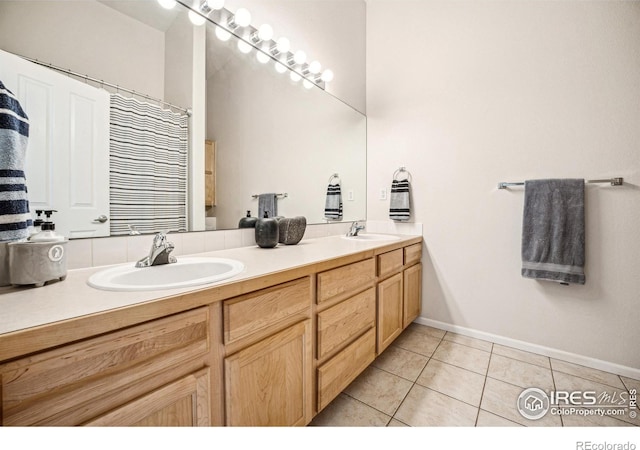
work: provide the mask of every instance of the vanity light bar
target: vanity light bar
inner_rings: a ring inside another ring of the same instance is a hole
[[[304,86],[309,89],[315,85],[324,90],[327,83],[333,80],[334,76],[333,72],[328,69],[321,71],[320,63],[316,61],[306,62],[306,53],[300,50],[294,52],[290,51],[288,39],[281,37],[277,39],[272,38],[273,30],[269,25],[263,25],[259,28],[255,28],[249,23],[251,18],[250,14],[245,8],[240,8],[235,14],[225,8],[223,0],[218,0],[214,7],[211,0],[202,0],[191,5],[187,4],[184,0],[176,0],[183,6],[189,9],[190,16],[198,16],[193,24],[199,24],[207,19],[215,24],[221,32],[215,34],[233,35],[240,39],[238,46],[243,53],[249,53],[253,47],[261,55],[257,58],[264,63],[270,59],[276,64],[276,68],[282,69],[287,68],[292,72],[292,81],[304,80]],[[279,70],[283,73],[287,70]]]

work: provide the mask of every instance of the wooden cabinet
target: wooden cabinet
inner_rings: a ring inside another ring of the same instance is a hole
[[[382,353],[400,334],[403,330],[403,277],[402,273],[398,273],[379,283],[377,288],[378,296],[377,346],[377,350],[378,354]]]
[[[422,289],[422,264],[418,263],[410,267],[403,272],[404,279],[403,282],[403,327],[405,328],[420,315],[421,311]]]
[[[210,370],[206,368],[171,383],[85,424],[89,426],[149,426],[153,427],[166,426],[210,426],[210,398],[209,394],[210,384]]]
[[[121,410],[121,414],[109,418],[123,425],[135,424],[126,420],[132,408],[131,401],[159,404],[158,412],[173,401],[163,402],[160,398],[165,391],[156,391],[203,368],[210,345],[208,332],[210,325],[208,308],[203,307],[51,350],[15,360],[0,366],[2,409],[2,425],[29,425],[70,426],[88,423],[112,410]],[[196,419],[201,425],[208,421],[209,413],[204,414]],[[200,403],[201,412],[209,408],[208,401]],[[160,414],[153,419],[159,424],[165,416]],[[198,398],[204,395],[201,389]]]
[[[288,426],[305,425],[311,420],[312,402],[311,370],[312,346],[311,320],[307,319],[236,353],[225,359],[226,424],[230,426]]]
[[[212,207],[216,205],[216,141],[206,140],[205,143],[205,165],[204,169],[205,189],[205,207]]]
[[[377,354],[382,353],[399,335],[408,325],[420,315],[422,298],[422,266],[420,262],[422,251],[422,243],[417,243],[406,247],[381,254],[377,256],[378,274],[379,279],[377,287]]]
[[[83,324],[81,337],[67,323],[47,326],[47,337],[38,329],[41,346],[7,355],[0,365],[0,425],[93,426],[305,426],[367,368],[420,313],[422,288],[421,244],[414,238],[409,245],[391,244],[383,250],[370,249],[314,264],[132,306],[86,321],[74,319],[72,325]],[[7,342],[18,343],[0,335],[0,348],[12,348]]]
[[[223,307],[224,337],[226,356],[224,361],[226,426],[289,426],[306,425],[312,418],[312,372],[313,344],[311,315],[312,287],[310,276],[251,293],[225,301]]]

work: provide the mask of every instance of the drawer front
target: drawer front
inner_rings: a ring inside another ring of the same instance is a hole
[[[390,252],[384,253],[377,256],[378,270],[378,276],[383,277],[387,275],[395,272],[402,268],[404,260],[403,253],[403,249],[398,249]]]
[[[333,358],[319,368],[317,372],[318,394],[318,412],[325,407],[365,369],[375,358],[375,329],[371,329],[362,336]]]
[[[415,264],[421,260],[422,252],[422,245],[423,244],[419,243],[408,246],[404,248],[404,265],[410,265]]]
[[[164,374],[175,376],[176,372],[192,370],[194,358],[209,351],[209,313],[207,307],[195,310],[179,314],[31,356],[0,366],[0,375],[2,382],[2,424],[9,425],[76,425],[123,404],[169,381],[163,378]]]
[[[282,321],[295,314],[309,315],[311,304],[311,286],[309,276],[297,280],[242,296],[224,302],[223,308],[224,322],[224,339],[226,344],[237,341],[259,331],[276,326]]]
[[[373,283],[375,279],[375,263],[373,258],[344,266],[321,273],[317,275],[317,303],[320,304],[338,296],[346,295],[357,292],[368,285]]]
[[[318,314],[317,338],[318,352],[318,359],[321,359],[337,349],[368,328],[375,326],[375,316],[376,312],[375,303],[375,288],[372,287],[366,291],[340,303]]]

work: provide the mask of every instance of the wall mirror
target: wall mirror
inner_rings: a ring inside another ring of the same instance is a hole
[[[310,224],[325,222],[324,209],[328,181],[337,173],[342,188],[344,221],[363,220],[366,216],[366,117],[348,105],[316,86],[306,89],[288,74],[276,71],[273,62],[260,63],[255,49],[247,53],[238,50],[238,40],[234,35],[224,42],[216,36],[216,25],[209,21],[198,30],[187,18],[187,9],[179,3],[171,10],[162,9],[156,0],[89,0],[80,2],[19,0],[0,2],[0,50],[23,56],[75,72],[76,76],[57,74],[83,83],[86,87],[109,94],[116,93],[155,105],[161,100],[178,108],[171,108],[177,115],[190,108],[189,126],[200,131],[189,135],[187,172],[186,231],[237,228],[239,220],[250,210],[255,217],[258,211],[258,193],[279,193],[278,215],[289,217],[303,215]],[[44,192],[29,192],[38,209],[60,209],[51,200],[51,192],[58,192],[74,201],[85,216],[73,220],[92,222],[73,226],[76,232],[67,235],[72,238],[112,235],[108,223],[95,222],[103,212],[89,208],[94,198],[109,190],[109,182],[78,190],[79,194],[56,187],[69,178],[71,185],[84,186],[92,183],[92,171],[82,169],[94,160],[81,151],[105,133],[79,133],[64,164],[53,163],[46,147],[54,129],[88,130],[86,118],[94,115],[86,102],[80,102],[69,111],[49,118],[49,125],[42,126],[32,120],[27,171],[27,178],[43,180]],[[205,141],[211,141],[215,149],[215,198],[205,200],[206,151]],[[34,106],[32,118],[51,113],[47,106]],[[57,90],[57,82],[52,80],[36,87],[50,86],[49,97]],[[76,212],[55,219],[59,229]],[[65,122],[67,115],[75,115],[80,120],[74,127]],[[0,79],[6,76],[6,63],[0,65]],[[39,142],[43,147],[39,153],[31,148]],[[134,208],[126,213],[135,218]]]

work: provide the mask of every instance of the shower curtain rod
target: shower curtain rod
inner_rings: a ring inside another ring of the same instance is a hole
[[[75,72],[69,69],[62,68],[49,63],[45,63],[35,59],[21,55],[16,55],[24,59],[39,65],[83,79],[86,81],[90,81],[98,83],[102,86],[106,86],[114,88],[118,91],[123,91],[142,98],[156,102],[168,107],[176,109],[185,113],[190,117],[192,112],[189,108],[186,109],[172,104],[160,99],[157,99],[148,95],[137,92],[133,90],[127,89],[115,84],[109,83],[102,80]]]
[[[602,179],[586,180],[585,183],[610,183],[611,186],[619,186],[623,185],[623,177],[615,177],[608,179]],[[510,186],[517,186],[524,185],[524,182],[500,182],[498,185],[498,189],[505,189]]]

